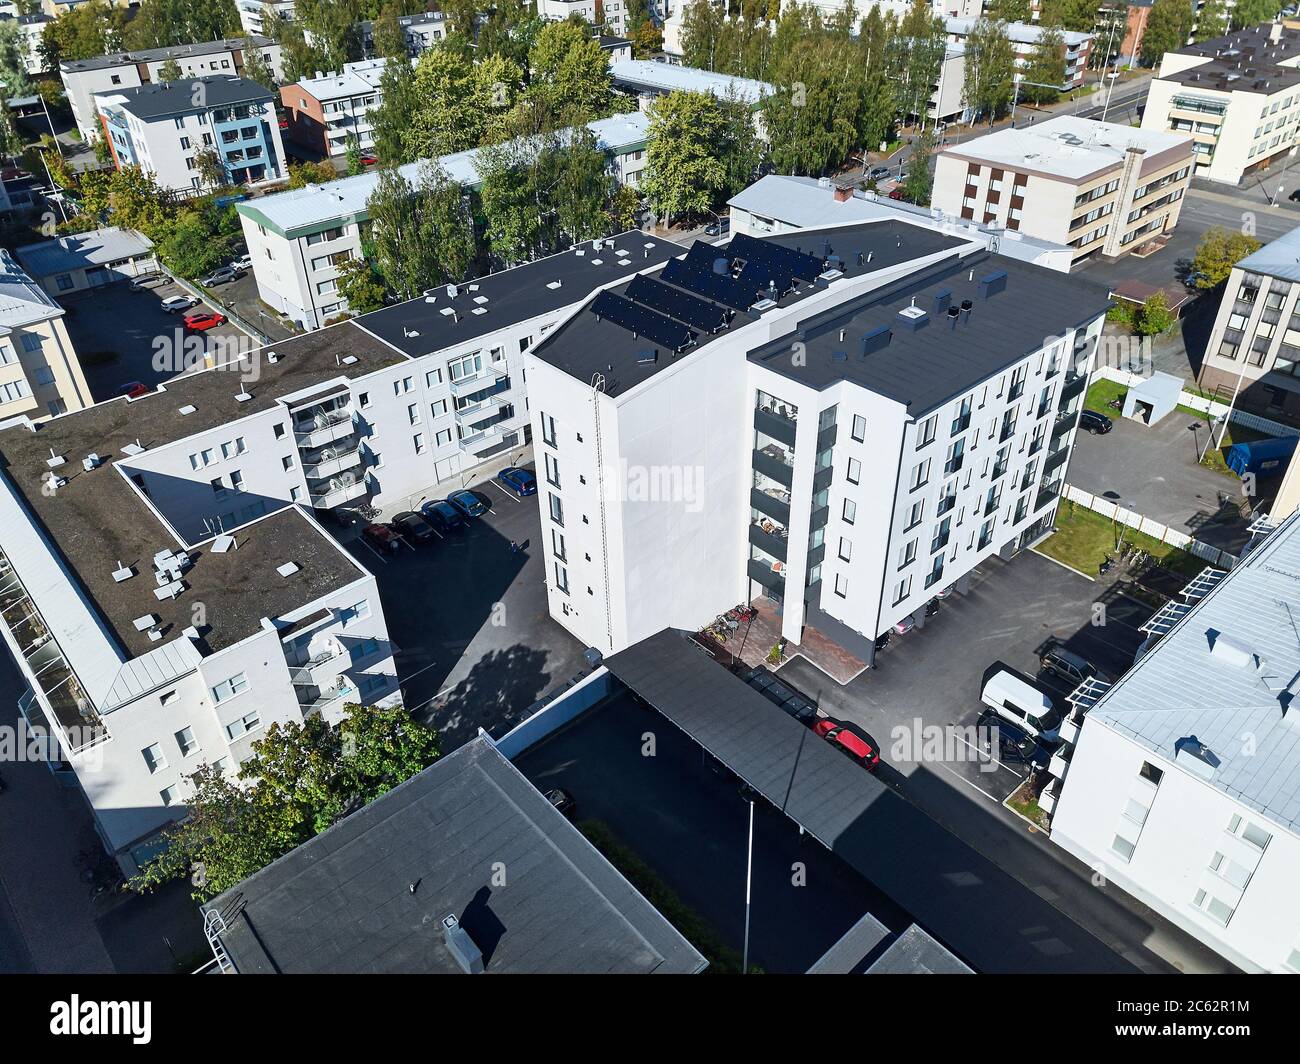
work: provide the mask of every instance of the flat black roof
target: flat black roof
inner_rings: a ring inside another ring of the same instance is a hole
[[[1291,64],[1300,56],[1300,32],[1268,22],[1242,28],[1224,36],[1199,42],[1177,50],[1177,55],[1205,57],[1208,61],[1167,76],[1163,80],[1175,81],[1192,89],[1200,88],[1221,91],[1238,91],[1270,94],[1300,83],[1300,69]],[[1270,34],[1277,29],[1278,41],[1270,41]]]
[[[599,318],[586,306],[534,348],[535,355],[585,383],[597,372],[606,376],[606,394],[619,394],[646,380],[673,363],[689,358],[714,340],[757,319],[758,314],[739,310],[725,328],[713,334],[698,332],[694,345],[678,355],[659,346],[654,362],[644,361],[644,352],[657,349],[655,344],[604,318]],[[763,242],[797,250],[820,258],[839,257],[838,269],[848,277],[862,276],[969,244],[970,240],[893,219],[888,219],[845,228],[805,231],[762,238]],[[802,281],[774,301],[785,308],[825,289],[825,282]],[[713,246],[697,240],[695,254],[712,259]],[[729,245],[717,245],[715,257],[729,257]],[[625,295],[628,285],[618,285],[612,291]],[[652,275],[663,281],[662,270]]]
[[[1134,973],[1137,969],[1094,936],[819,738],[687,640],[685,633],[667,629],[604,660],[613,675],[897,903],[918,922],[980,972],[1051,973],[1061,972]]]
[[[228,929],[219,937],[240,973],[461,973],[444,942],[441,919],[452,913],[482,951],[485,973],[596,974],[695,973],[706,967],[704,958],[485,737],[479,737],[205,905],[222,914]]]
[[[213,651],[257,632],[261,617],[276,617],[360,577],[363,572],[300,515],[290,514],[261,521],[236,534],[241,549],[222,555],[199,549],[194,567],[184,577],[189,590],[174,600],[155,600],[150,579],[153,555],[165,547],[176,548],[175,540],[112,463],[125,457],[124,447],[137,443],[150,450],[276,406],[276,399],[345,373],[352,378],[407,359],[348,322],[253,352],[246,363],[175,377],[161,389],[137,400],[116,399],[36,424],[34,431],[20,425],[0,430],[0,465],[124,647],[132,655],[157,648],[132,622],[147,613],[157,614],[165,634],[177,634],[190,624],[192,602],[204,601],[211,629],[204,637]],[[51,451],[66,458],[57,471],[68,482],[52,496],[41,491]],[[119,584],[111,578],[119,563],[137,569],[137,576]],[[275,573],[276,568],[291,560],[303,569],[288,580]],[[94,452],[104,463],[92,472],[83,471],[81,460]],[[235,400],[245,382],[252,399],[242,403]],[[342,367],[338,360],[349,355],[358,361]],[[276,363],[265,356],[274,350]]]
[[[564,252],[458,284],[456,297],[449,297],[446,285],[430,290],[431,295],[355,318],[356,325],[414,357],[477,338],[578,302],[603,286],[633,271],[644,270],[685,252],[685,247],[672,241],[634,230],[603,240],[601,249],[593,248],[593,241],[585,241]],[[456,315],[441,313],[451,307]]]
[[[150,83],[145,85],[111,90],[111,94],[124,96],[123,108],[138,118],[147,120],[187,112],[202,111],[252,102],[266,102],[275,98],[271,92],[257,82],[231,74],[215,74],[199,77],[188,77],[174,82]],[[202,104],[196,104],[194,98],[194,83],[201,83],[205,89]]]
[[[797,366],[789,356],[795,332],[750,352],[748,359],[811,387],[822,389],[847,380],[904,404],[915,417],[962,394],[1067,331],[1105,312],[1110,302],[1107,287],[1053,270],[980,251],[963,259],[936,263],[870,294],[798,323],[806,356]],[[952,319],[935,301],[946,293],[950,305],[959,308],[969,299],[971,312]],[[925,312],[925,324],[915,331],[899,311],[913,307]],[[864,338],[874,334],[888,340],[863,356]],[[986,279],[999,277],[992,295],[984,297]]]

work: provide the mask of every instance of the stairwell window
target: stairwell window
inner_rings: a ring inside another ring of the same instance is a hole
[[[567,571],[566,567],[561,564],[558,561],[554,563],[554,569],[557,589],[566,595],[569,595],[569,584]]]
[[[934,441],[936,435],[938,419],[938,415],[933,415],[920,424],[917,434],[917,439],[916,448],[919,449],[929,444]]]
[[[230,699],[246,690],[249,686],[245,673],[241,672],[229,678],[220,682],[211,689],[213,697],[215,703],[219,704]]]
[[[548,494],[549,507],[551,519],[558,525],[563,527],[564,523],[563,516],[563,506],[560,497],[556,494],[552,492]]]
[[[540,412],[539,417],[541,422],[543,442],[552,447],[557,447],[555,422],[553,417]]]
[[[861,464],[857,459],[849,458],[848,461],[846,476],[850,484],[860,484],[861,474]]]
[[[851,433],[852,439],[856,442],[864,442],[866,431],[866,421],[864,417],[860,415],[854,415],[852,421]]]
[[[546,476],[548,483],[557,488],[561,487],[558,461],[550,454],[544,452],[544,457]]]

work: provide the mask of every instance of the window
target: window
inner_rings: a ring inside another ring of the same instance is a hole
[[[856,516],[856,502],[845,498],[843,505],[842,517],[845,522],[849,524],[853,524]]]
[[[226,736],[232,741],[260,727],[260,717],[258,711],[255,710],[225,726]]]
[[[1116,834],[1110,848],[1125,861],[1129,861],[1135,851],[1135,844],[1122,836]]]
[[[142,750],[142,756],[151,774],[155,773],[167,767],[167,762],[159,744],[155,743]]]
[[[379,648],[379,640],[375,638],[367,638],[359,642],[350,648],[349,655],[352,662],[359,662],[377,652]]]
[[[436,368],[426,373],[426,386],[431,388],[443,382],[443,372],[440,368]]]
[[[175,804],[179,797],[179,785],[173,785],[163,789],[159,792],[162,803],[166,808]]]
[[[1140,772],[1141,777],[1158,786],[1162,779],[1163,775],[1163,770],[1145,761],[1142,765]]]
[[[857,442],[865,442],[866,424],[865,418],[859,415],[854,415],[852,420],[851,435],[853,440]]]
[[[448,411],[448,401],[444,398],[431,404],[431,414],[434,419],[446,415]]]
[[[225,496],[226,492],[226,488],[221,478],[217,477],[210,480],[210,485],[216,497],[221,498]]]
[[[847,561],[851,560],[852,546],[851,540],[841,537],[839,543],[838,554],[841,560]]]
[[[849,482],[856,485],[860,483],[861,473],[861,464],[857,459],[849,458],[846,476]]]
[[[559,560],[563,561],[567,560],[567,549],[564,535],[556,529],[552,529],[552,539],[553,551],[555,555]]]
[[[418,404],[410,404],[407,408],[408,420],[411,425],[416,425],[420,423],[420,416]]]
[[[913,538],[901,547],[899,553],[899,561],[898,566],[900,569],[912,563],[916,559],[918,540]]]
[[[836,573],[834,580],[834,591],[837,596],[842,597],[846,597],[847,593],[847,578],[842,574]]]
[[[364,599],[351,606],[339,611],[338,616],[340,623],[345,627],[352,622],[368,618],[370,614],[368,599]]]
[[[559,496],[553,493],[548,493],[549,499],[549,507],[551,519],[558,525],[563,526],[563,509],[562,502]]]
[[[212,694],[215,702],[219,704],[241,693],[248,688],[248,684],[245,673],[241,672],[218,684],[212,688]]]
[[[415,452],[418,455],[424,454],[426,450],[425,440],[423,434],[418,434],[418,433],[413,436],[413,444]]]
[[[295,464],[295,459],[291,456],[282,456],[282,466],[284,471],[289,471],[293,469]]]
[[[38,335],[30,333],[24,333],[21,338],[23,348],[25,352],[30,353],[40,352],[42,349],[42,338]]]
[[[240,470],[232,470],[230,474],[231,489],[236,492],[242,492],[244,484],[242,473]]]
[[[281,423],[274,426],[274,439],[280,439],[285,436],[286,426],[282,423]]]
[[[910,490],[915,490],[927,483],[929,479],[930,461],[931,460],[927,459],[915,465],[912,471],[910,479]]]
[[[897,605],[910,594],[912,579],[910,575],[903,578],[895,587],[894,592],[893,604]]]
[[[413,385],[413,377],[406,377],[393,382],[394,396],[399,396],[411,392]]]
[[[191,728],[188,726],[175,733],[175,738],[182,757],[188,757],[200,749],[199,743],[197,741]]]
[[[436,445],[443,446],[451,442],[451,429],[438,430],[435,436]]]
[[[554,417],[540,412],[539,416],[541,423],[543,441],[549,446],[556,447],[556,431]]]
[[[554,568],[557,588],[564,594],[569,594],[569,586],[567,570],[559,561],[554,562]]]
[[[558,462],[550,453],[544,452],[544,459],[547,481],[553,486],[557,488],[561,486],[558,466]]]
[[[904,527],[904,531],[915,527],[921,522],[924,512],[924,500],[917,500],[909,509]]]
[[[932,442],[935,438],[938,419],[938,415],[933,415],[920,424],[917,435],[917,449],[925,446]]]
[[[358,395],[359,407],[363,409],[370,407],[370,397],[368,392],[363,392]]]

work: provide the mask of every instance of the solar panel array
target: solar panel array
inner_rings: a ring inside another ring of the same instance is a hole
[[[732,309],[745,312],[760,298],[755,288],[730,276],[713,273],[710,267],[701,268],[685,259],[673,259],[668,262],[661,275],[665,280]]]
[[[736,233],[729,246],[731,252],[752,262],[764,263],[774,270],[808,282],[814,281],[826,268],[823,260],[809,254],[776,244],[766,242],[743,233]]]
[[[727,325],[728,317],[726,311],[717,305],[644,275],[638,275],[627,288],[626,295],[640,303],[705,332],[715,332]]]
[[[695,333],[683,324],[612,292],[604,291],[597,296],[590,308],[592,313],[638,336],[675,351],[681,351],[695,339]]]

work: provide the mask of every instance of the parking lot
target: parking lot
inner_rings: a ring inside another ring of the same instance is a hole
[[[1237,554],[1249,540],[1247,504],[1267,506],[1277,491],[1278,478],[1261,479],[1257,484],[1257,495],[1249,500],[1241,494],[1241,480],[1199,464],[1198,458],[1210,442],[1210,429],[1204,419],[1175,410],[1152,427],[1108,411],[1114,428],[1103,436],[1080,433],[1067,472],[1067,481],[1081,490],[1102,496],[1218,548]]]
[[[210,302],[217,304],[219,308],[227,311],[233,309],[250,326],[267,336],[272,342],[288,338],[294,334],[260,299],[256,280],[251,270],[233,281],[207,290]]]
[[[744,947],[745,885],[749,805],[735,777],[702,753],[698,746],[651,709],[622,694],[596,708],[524,752],[514,762],[540,790],[561,787],[575,799],[574,821],[601,820],[622,843],[636,853],[683,903],[700,915],[738,955]],[[911,922],[898,906],[765,801],[755,802],[750,964],[770,973],[803,973],[867,911],[895,931]],[[647,731],[655,736],[655,757],[642,756]],[[801,883],[791,874],[798,861],[804,868]]]
[[[200,363],[203,352],[212,351],[221,344],[250,343],[250,339],[230,322],[203,333],[185,333],[180,314],[168,314],[160,305],[165,298],[185,294],[179,285],[169,282],[153,289],[138,290],[123,281],[60,298],[66,310],[65,322],[95,402],[117,397],[123,384],[137,381],[151,388]],[[202,303],[191,312],[204,311]]]
[[[881,778],[892,777],[907,794],[907,781],[922,767],[944,774],[978,801],[1002,802],[1025,778],[1028,767],[988,757],[968,740],[983,708],[980,697],[985,677],[997,663],[1050,690],[1060,703],[1073,686],[1039,670],[1039,653],[1057,641],[1114,677],[1127,669],[1144,637],[1138,630],[1153,610],[1106,585],[1092,582],[1035,553],[1026,551],[1009,562],[991,559],[973,574],[967,594],[952,594],[925,626],[903,636],[895,635],[872,668],[842,688],[800,658],[779,670],[778,677],[804,691],[827,714],[859,724],[878,740],[882,749]],[[1104,604],[1103,624],[1092,624],[1095,601]]]
[[[589,670],[581,654],[585,648],[549,617],[545,585],[545,565],[536,497],[519,500],[491,478],[472,485],[472,489],[491,509],[459,532],[438,535],[429,543],[415,547],[405,542],[396,554],[381,554],[359,537],[357,528],[335,531],[348,549],[376,576],[391,637],[398,647],[396,659],[405,705],[418,717],[441,729],[446,752],[473,737],[480,726],[489,730],[521,719],[535,701],[561,684]],[[384,513],[387,520],[404,507],[417,511],[423,502],[443,496],[433,494],[408,500]],[[521,545],[517,554],[510,551],[511,542]]]

